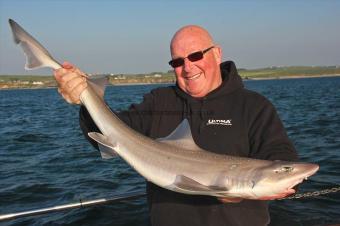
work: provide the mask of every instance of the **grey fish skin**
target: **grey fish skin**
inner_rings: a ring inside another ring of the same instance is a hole
[[[45,67],[50,67],[54,69],[58,69],[62,67],[61,66],[39,42],[22,28],[22,27],[13,20],[9,18],[9,23],[12,31],[13,37],[15,43],[21,46],[26,56],[26,62],[25,69],[28,70]]]
[[[250,199],[261,199],[269,197],[277,197],[295,192],[293,187],[315,173],[319,168],[317,164],[279,161],[269,161],[215,154],[199,148],[193,141],[188,121],[184,120],[169,136],[156,140],[147,137],[135,131],[123,123],[108,107],[98,93],[104,92],[104,87],[98,84],[103,83],[103,79],[94,81],[88,79],[89,86],[81,93],[81,102],[87,109],[101,133],[89,133],[90,137],[98,142],[103,157],[108,158],[119,155],[139,173],[149,181],[162,187],[177,192],[195,195],[207,195],[221,197],[238,197]],[[21,45],[27,57],[27,63],[29,70],[40,67],[61,68],[60,64],[54,60],[45,48],[15,22],[10,19],[10,24],[16,43]]]

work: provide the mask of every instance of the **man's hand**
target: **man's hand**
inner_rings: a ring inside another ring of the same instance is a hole
[[[81,71],[70,63],[65,62],[60,69],[54,71],[54,76],[58,84],[58,91],[59,93],[68,103],[73,104],[80,104],[80,95],[84,90],[87,86],[86,78],[86,74]]]
[[[218,200],[224,203],[238,203],[242,201],[244,199],[240,198],[218,198]]]

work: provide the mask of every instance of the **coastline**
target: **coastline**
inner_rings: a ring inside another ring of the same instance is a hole
[[[286,79],[293,79],[310,78],[319,78],[336,77],[340,77],[340,74],[329,74],[325,75],[296,75],[286,76],[268,77],[257,77],[245,79],[243,77],[243,80],[269,80]]]
[[[320,74],[318,75],[299,75],[279,76],[259,77],[242,77],[243,82],[244,81],[250,81],[255,80],[253,81],[268,80],[274,80],[293,79],[314,78],[319,78],[336,77],[340,77],[340,74]],[[13,86],[6,84],[1,85],[0,83],[0,91],[3,90],[27,89],[53,89],[58,87],[56,86],[40,86],[42,85],[36,86],[25,86],[21,85],[17,86],[13,85]],[[170,85],[175,83],[171,82],[132,82],[122,83],[118,82],[120,83],[110,83],[109,86],[119,86],[140,85],[147,85],[164,84],[168,84]]]
[[[5,88],[0,86],[0,91],[5,90],[29,90],[44,89],[55,89],[58,87],[56,86],[52,86],[54,87],[48,86],[49,87],[45,86],[47,87],[43,86],[31,87],[14,87],[16,86],[10,87],[5,87]]]

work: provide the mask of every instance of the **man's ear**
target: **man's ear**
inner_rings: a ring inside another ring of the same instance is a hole
[[[220,46],[217,45],[212,49],[216,60],[218,64],[221,64],[222,62],[222,50]]]

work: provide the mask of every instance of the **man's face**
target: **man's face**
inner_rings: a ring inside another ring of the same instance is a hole
[[[204,54],[203,59],[193,62],[186,58],[191,53],[204,50],[212,46],[212,44],[202,41],[198,38],[192,37],[187,37],[179,41],[172,43],[171,51],[172,59],[181,58],[185,58],[184,65],[174,68],[174,69],[179,87],[185,92],[194,97],[204,97],[210,92],[215,89],[221,84],[222,80],[219,66],[221,62],[221,51],[219,47],[215,47],[208,51]]]

